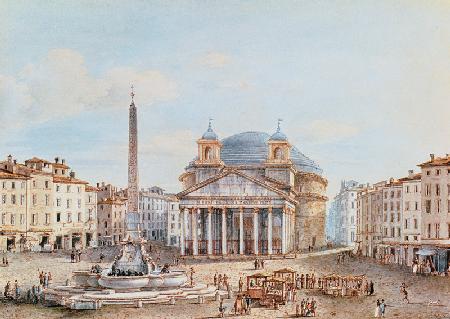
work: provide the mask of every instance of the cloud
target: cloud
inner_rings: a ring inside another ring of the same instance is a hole
[[[96,77],[90,74],[83,57],[80,53],[70,49],[54,49],[49,51],[46,57],[34,64],[28,65],[15,77],[0,76],[0,121],[9,123],[9,128],[20,127],[26,123],[30,124],[42,122],[52,119],[56,119],[73,116],[84,111],[105,110],[122,107],[130,102],[129,89],[131,82],[136,88],[136,100],[142,108],[154,103],[174,99],[178,96],[176,83],[157,70],[138,70],[128,67],[117,67],[109,70],[100,76]],[[7,109],[16,109],[12,114],[8,114]]]
[[[212,68],[221,68],[230,63],[231,61],[231,57],[223,53],[217,52],[210,52],[203,56],[199,61],[201,65]]]
[[[150,156],[159,159],[163,156],[170,158],[185,159],[184,165],[188,163],[186,162],[195,157],[196,153],[196,140],[199,136],[194,136],[193,132],[189,130],[177,130],[177,131],[159,134],[160,135],[153,136],[144,143],[143,144],[141,151],[144,156]]]
[[[358,127],[344,123],[328,120],[314,120],[305,127],[300,128],[301,134],[307,139],[309,139],[313,142],[322,144],[323,143],[331,143],[348,138],[352,137],[358,134],[360,130]]]

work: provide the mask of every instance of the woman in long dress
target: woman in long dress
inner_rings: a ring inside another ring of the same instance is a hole
[[[380,317],[380,302],[378,298],[376,305],[374,316],[376,318]]]

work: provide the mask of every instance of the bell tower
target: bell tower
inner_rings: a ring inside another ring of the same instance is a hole
[[[220,158],[220,152],[222,144],[218,139],[217,134],[213,131],[211,123],[212,119],[210,119],[209,122],[208,129],[197,142],[198,148],[198,158],[195,163],[197,165],[206,165],[210,166],[223,165],[223,163]]]
[[[291,146],[287,139],[287,136],[283,133],[281,131],[280,125],[281,119],[279,119],[278,122],[277,130],[270,138],[268,142],[268,146],[269,151],[267,159],[267,164],[291,164],[290,155],[290,150]]]

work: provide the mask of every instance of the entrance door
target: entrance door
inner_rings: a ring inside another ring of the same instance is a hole
[[[86,247],[89,247],[90,245],[91,239],[92,241],[92,234],[90,233],[86,233]]]
[[[39,246],[40,245],[43,249],[44,245],[48,244],[48,236],[42,236]]]
[[[245,255],[249,255],[254,254],[254,249],[253,228],[253,217],[248,217],[244,216],[243,221],[243,225],[244,249],[244,253]]]
[[[57,249],[61,249],[62,247],[62,236],[56,236],[55,245],[55,247],[53,248]]]
[[[81,244],[81,235],[77,234],[73,234],[72,237],[72,248],[76,248],[77,249],[81,247],[79,247]]]
[[[7,240],[7,251],[10,251],[14,249],[15,247],[15,238],[13,237],[8,237]]]

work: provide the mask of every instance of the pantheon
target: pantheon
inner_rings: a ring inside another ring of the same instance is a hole
[[[311,246],[320,248],[326,244],[325,225],[327,180],[323,176],[320,167],[291,144],[278,123],[278,128],[272,135],[262,132],[243,132],[220,140],[209,122],[209,128],[197,142],[198,154],[188,165],[179,179],[184,189],[177,195],[180,201],[180,217],[182,222],[181,239],[181,255],[283,255],[306,249]]]

